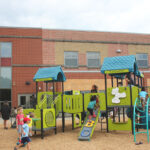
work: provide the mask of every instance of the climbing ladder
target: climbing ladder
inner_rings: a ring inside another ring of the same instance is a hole
[[[146,133],[147,135],[147,140],[149,143],[149,116],[148,112],[150,100],[150,98],[147,99],[147,102],[144,108],[143,108],[141,103],[140,98],[136,98],[136,100],[134,106],[133,118],[133,122],[134,138],[134,142],[136,142],[136,135],[142,133]],[[139,128],[143,128],[147,130],[145,131],[139,131],[137,130],[136,132],[136,127],[137,129]],[[140,120],[144,120],[144,122],[143,122]]]

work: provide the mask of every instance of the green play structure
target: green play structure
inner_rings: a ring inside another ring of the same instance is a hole
[[[64,83],[66,80],[66,78],[61,67],[60,66],[54,67],[44,68],[40,68],[35,75],[33,79],[36,83],[36,105],[31,109],[24,109],[24,115],[28,114],[33,111],[36,117],[33,120],[33,125],[32,130],[36,132],[37,131],[41,131],[41,138],[44,138],[44,132],[48,130],[54,129],[56,135],[57,131],[57,119],[61,114],[62,122],[62,131],[65,132],[65,114],[71,114],[72,118],[72,129],[79,127],[81,128],[78,139],[81,140],[90,140],[92,136],[97,122],[100,116],[104,116],[106,119],[106,128],[107,132],[114,130],[125,130],[133,132],[134,128],[133,119],[133,107],[135,102],[143,83],[143,74],[139,72],[135,56],[129,56],[109,57],[105,58],[101,69],[101,73],[104,74],[105,82],[105,92],[97,93],[81,93],[76,91],[69,95],[64,92]],[[96,114],[96,118],[92,118],[93,124],[89,124],[88,120],[88,116],[87,107],[90,101],[91,95],[95,95],[99,98],[100,108],[97,110],[95,110]],[[134,78],[133,84],[130,82],[128,86],[124,85],[119,86],[119,83],[123,84],[123,80],[131,78],[131,73]],[[61,92],[55,92],[55,83],[60,81],[61,85]],[[45,91],[41,92],[38,91],[38,87],[39,81],[44,86],[45,84]],[[111,87],[107,87],[108,78],[111,80]],[[86,114],[83,124],[81,123],[85,112]],[[52,85],[52,92],[48,91],[50,85]],[[117,87],[114,87],[114,78],[116,81]],[[76,120],[77,116],[80,122],[76,123]],[[126,117],[126,111],[128,117]],[[117,110],[117,115],[116,112],[116,108]],[[101,125],[102,127],[102,120]]]

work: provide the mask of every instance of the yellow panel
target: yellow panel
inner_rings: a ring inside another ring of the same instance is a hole
[[[40,79],[36,79],[35,81],[50,81],[54,79],[51,78],[44,78]]]
[[[122,70],[115,70],[105,71],[105,74],[111,74],[122,73],[126,73],[130,71],[128,69],[124,69]]]

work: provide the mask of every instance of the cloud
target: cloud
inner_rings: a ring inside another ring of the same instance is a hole
[[[1,2],[0,9],[0,26],[5,26],[28,27],[37,27],[57,29],[64,29],[87,30],[104,31],[121,32],[125,32],[146,33],[150,33],[150,21],[149,17],[150,13],[149,4],[150,6],[150,0],[128,0],[124,1],[118,0],[63,0],[27,0],[23,1],[19,0],[6,0]]]

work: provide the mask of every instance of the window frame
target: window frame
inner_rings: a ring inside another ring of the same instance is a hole
[[[64,67],[69,68],[78,68],[79,64],[78,62],[79,58],[78,53],[77,51],[64,51]],[[76,53],[77,55],[77,66],[71,66],[66,64],[66,58],[65,53]]]
[[[148,53],[136,53],[136,58],[137,64],[139,68],[148,68],[149,66],[148,57]],[[147,60],[147,66],[141,66],[138,64],[138,60]],[[141,54],[146,54],[147,55],[147,59],[137,59],[137,55],[143,55]]]
[[[0,42],[0,58],[12,58],[12,42]],[[4,44],[10,44],[11,48],[10,46],[10,53],[9,54],[11,55],[7,56],[2,56],[2,45]]]
[[[90,51],[86,52],[86,66],[89,68],[100,68],[101,66],[101,54],[100,56],[101,53],[97,51]],[[95,53],[99,54],[99,66],[88,66],[88,62],[89,58],[88,57],[88,53]]]

